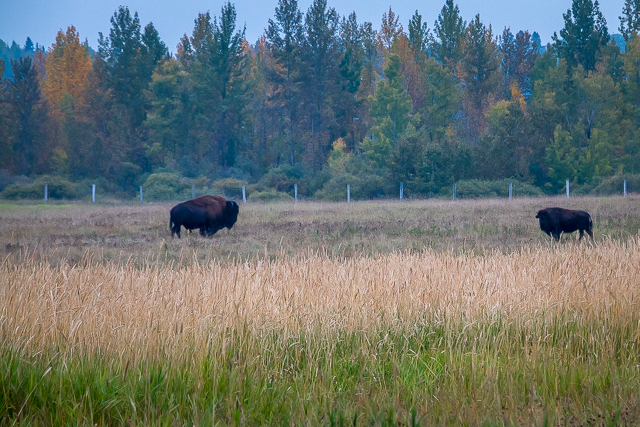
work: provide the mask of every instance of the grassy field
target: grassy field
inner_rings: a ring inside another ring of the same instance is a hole
[[[11,256],[14,261],[19,254],[27,252],[55,263],[64,260],[74,264],[89,254],[96,260],[126,262],[135,261],[144,264],[161,262],[190,263],[194,256],[205,263],[214,260],[221,262],[299,254],[311,250],[342,257],[364,256],[431,249],[437,252],[449,251],[471,253],[490,251],[510,252],[535,245],[550,243],[550,238],[540,231],[535,215],[538,209],[551,206],[585,209],[592,214],[597,242],[607,238],[624,241],[635,236],[640,229],[640,197],[613,198],[558,198],[469,201],[377,201],[350,203],[311,203],[253,204],[241,205],[238,221],[232,230],[222,230],[212,238],[203,238],[196,232],[191,238],[171,239],[169,228],[169,204],[123,205],[0,205],[0,257]],[[576,240],[576,232],[562,240]]]
[[[169,239],[168,205],[122,206],[71,205],[67,206],[0,205],[0,425],[623,425],[640,424],[640,199],[634,198],[535,199],[444,202],[440,201],[242,205],[237,225],[210,238]],[[594,219],[595,240],[578,242],[574,233],[556,244],[538,229],[534,212],[548,205],[587,209]]]

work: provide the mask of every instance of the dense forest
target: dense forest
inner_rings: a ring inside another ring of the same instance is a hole
[[[405,26],[390,7],[377,30],[371,22],[359,22],[355,13],[342,17],[323,0],[315,0],[306,12],[300,11],[296,0],[281,0],[262,37],[252,46],[236,23],[235,5],[226,3],[218,15],[198,14],[190,36],[185,34],[172,54],[151,22],[143,27],[138,14],[123,6],[113,13],[109,35],[99,34],[99,46],[93,51],[73,26],[57,34],[55,43],[46,50],[28,40],[24,48],[0,42],[3,52],[12,52],[8,61],[0,60],[0,191],[0,197],[42,197],[42,181],[58,183],[53,196],[68,197],[80,184],[97,183],[101,191],[131,198],[143,184],[158,198],[182,196],[195,185],[199,192],[220,191],[230,194],[244,183],[254,194],[269,198],[292,194],[295,182],[302,197],[329,199],[343,198],[346,184],[350,184],[353,198],[370,198],[396,195],[401,182],[408,197],[450,196],[454,182],[484,183],[511,180],[530,193],[555,194],[564,191],[565,179],[586,193],[610,179],[640,173],[640,0],[626,0],[618,30],[625,43],[616,43],[595,0],[574,0],[552,42],[542,47],[538,34],[504,28],[498,34],[477,15],[467,23],[453,0],[447,0],[432,25],[417,10]]]

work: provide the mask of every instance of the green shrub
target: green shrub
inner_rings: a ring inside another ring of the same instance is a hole
[[[248,184],[247,181],[235,179],[236,178],[225,178],[214,181],[211,185],[212,190],[216,193],[223,195],[226,197],[242,197],[242,186]]]
[[[44,199],[44,185],[48,184],[48,197],[51,199],[76,199],[82,197],[82,191],[79,185],[71,182],[63,178],[55,176],[43,176],[31,183],[18,183],[7,186],[0,195],[4,199]]]
[[[267,189],[271,188],[279,192],[285,192],[291,195],[294,190],[294,184],[299,183],[304,176],[305,175],[304,170],[302,165],[297,164],[296,166],[284,165],[269,170],[259,181],[258,184],[259,188]]]
[[[590,194],[599,195],[623,195],[623,185],[625,178],[627,181],[627,193],[636,192],[640,192],[640,174],[635,175],[617,175],[604,179],[589,192]]]
[[[337,201],[346,200],[347,196],[347,184],[350,185],[351,200],[366,200],[379,198],[385,195],[386,184],[385,179],[381,176],[370,174],[360,175],[356,176],[348,173],[342,173],[333,176],[325,184],[322,189],[315,193],[315,197],[322,200]]]
[[[513,181],[513,197],[536,197],[544,195],[542,190],[530,184],[508,179],[493,181],[470,179],[472,180],[464,180],[456,182],[456,197],[462,199],[485,198],[504,198],[508,197],[509,189],[509,183]],[[453,187],[443,187],[440,191],[440,195],[444,197],[448,197],[452,195]]]
[[[192,185],[195,185],[199,194],[207,193],[206,182],[206,178],[200,178],[194,180],[182,177],[178,173],[161,172],[149,175],[143,185],[143,190],[144,198],[148,200],[170,200],[187,199],[191,198],[191,193]]]
[[[261,201],[265,202],[270,201],[291,201],[295,199],[288,194],[283,192],[279,192],[274,189],[263,191],[253,192],[248,195],[248,199],[252,201]]]

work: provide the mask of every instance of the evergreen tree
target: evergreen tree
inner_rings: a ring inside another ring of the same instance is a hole
[[[269,76],[272,81],[282,88],[282,90],[276,90],[275,94],[283,107],[282,111],[286,125],[282,130],[289,143],[289,161],[292,166],[298,161],[301,148],[297,137],[298,107],[300,103],[299,96],[300,88],[298,84],[301,72],[299,53],[304,39],[302,20],[302,14],[299,10],[297,0],[279,0],[278,6],[275,13],[275,20],[269,20],[266,35],[267,46],[271,51],[271,55],[277,63],[271,68]]]
[[[445,4],[442,9],[434,25],[434,29],[435,39],[433,43],[433,53],[437,61],[450,67],[454,72],[463,55],[462,45],[465,34],[466,22],[461,18],[458,6],[453,4],[453,0],[446,0]]]
[[[245,28],[236,32],[236,15],[235,6],[229,2],[222,7],[220,20],[214,19],[214,48],[212,54],[212,60],[217,82],[216,86],[218,93],[216,97],[220,102],[218,109],[217,137],[223,166],[235,166],[237,146],[240,137],[233,130],[240,128],[243,94],[245,89],[243,79],[243,66],[246,58],[244,44]]]
[[[334,82],[338,80],[340,60],[338,36],[339,18],[334,8],[327,8],[327,0],[314,0],[305,17],[305,31],[306,35],[301,53],[303,69],[303,84],[305,88],[305,103],[308,137],[307,155],[314,170],[320,170],[327,157],[331,147],[331,142],[338,138],[340,131],[330,128],[335,115],[331,109],[330,101],[334,95],[338,95]]]
[[[33,52],[35,51],[33,42],[32,41],[30,38],[31,37],[27,37],[23,51],[27,53]]]
[[[401,62],[399,56],[393,53],[389,55],[385,70],[386,80],[379,82],[375,95],[370,98],[370,115],[377,123],[371,130],[372,137],[365,138],[361,145],[364,154],[368,157],[380,168],[384,168],[389,160],[389,156],[399,137],[406,128],[409,122],[412,105],[411,99],[402,84],[402,75],[400,74]]]
[[[339,40],[342,57],[339,67],[340,78],[339,93],[334,102],[334,108],[341,135],[345,137],[345,146],[350,153],[355,149],[357,128],[356,122],[360,120],[362,100],[358,95],[362,80],[362,76],[364,56],[364,49],[362,27],[358,25],[355,12],[350,14],[348,18],[343,18],[340,28]]]
[[[599,4],[597,0],[573,0],[572,7],[563,15],[565,23],[559,37],[555,32],[552,37],[558,56],[565,59],[571,69],[580,64],[586,72],[594,70],[601,49],[609,43],[610,38],[605,19],[599,9]]]
[[[181,63],[173,59],[168,59],[161,64],[153,74],[150,86],[152,108],[147,117],[146,123],[149,129],[149,141],[146,147],[146,154],[152,167],[161,167],[175,165],[178,159],[186,156],[201,158],[204,153],[198,151],[202,147],[194,143],[189,131],[191,127],[190,115],[191,99],[189,92],[189,77],[182,67]]]
[[[112,26],[109,36],[105,38],[102,33],[99,33],[99,54],[104,59],[109,83],[116,102],[128,110],[131,126],[136,129],[144,119],[144,95],[143,91],[146,87],[146,75],[141,74],[142,47],[140,23],[137,12],[132,17],[128,8],[121,6],[111,19]]]
[[[485,131],[485,116],[498,89],[498,76],[497,72],[499,64],[499,52],[490,27],[486,28],[480,20],[480,16],[476,15],[473,21],[469,24],[464,44],[464,55],[461,68],[462,72],[461,76],[465,84],[465,92],[464,103],[468,121],[467,130],[470,140],[476,144]]]
[[[422,16],[416,10],[409,23],[409,32],[408,36],[409,44],[414,52],[415,54],[415,59],[416,63],[422,63],[428,55],[429,44],[430,40],[430,34],[427,23],[422,21]]]
[[[627,44],[633,36],[637,35],[640,30],[640,0],[625,0],[625,2],[621,16],[619,16],[620,24],[619,30]]]
[[[462,104],[462,88],[455,80],[451,72],[446,65],[438,64],[434,58],[430,58],[426,61],[425,68],[425,106],[419,110],[421,118],[424,124],[430,142],[440,144],[444,139],[445,133],[452,131],[461,110]]]
[[[37,171],[35,165],[38,146],[40,146],[37,133],[40,126],[38,112],[38,106],[41,96],[41,90],[38,79],[38,74],[31,58],[27,57],[21,57],[17,61],[11,60],[13,78],[8,85],[9,119],[15,132],[11,138],[12,144],[14,172],[23,175],[28,175]]]

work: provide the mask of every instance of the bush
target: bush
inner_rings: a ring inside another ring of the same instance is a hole
[[[35,200],[40,199],[44,199],[44,188],[45,182],[48,186],[48,197],[51,199],[76,199],[81,197],[81,190],[79,185],[71,182],[63,178],[55,176],[43,176],[31,183],[18,183],[7,186],[0,194],[0,197],[4,199],[30,199]]]
[[[385,180],[382,176],[371,174],[360,175],[356,176],[348,173],[342,173],[333,176],[323,187],[320,191],[316,192],[315,197],[322,200],[337,201],[346,200],[347,196],[347,184],[350,185],[351,200],[366,200],[378,198],[384,196],[386,187]]]
[[[268,171],[257,183],[257,188],[262,189],[274,189],[279,192],[285,192],[291,195],[294,190],[294,184],[299,183],[304,176],[305,175],[304,170],[302,165],[298,164],[294,166],[283,165]]]
[[[479,180],[473,179],[460,181],[456,183],[456,197],[462,199],[485,198],[504,198],[508,197],[509,189],[509,183],[513,181],[513,197],[534,197],[543,196],[542,190],[530,184],[508,179],[493,181]],[[453,187],[443,187],[440,191],[440,195],[444,197],[449,197],[452,193]]]
[[[192,186],[195,186],[197,194],[203,194],[208,193],[207,182],[206,176],[195,179],[190,179],[182,177],[177,173],[163,172],[150,174],[143,185],[144,198],[150,200],[167,200],[190,199]]]
[[[259,201],[263,202],[274,201],[292,201],[295,199],[288,194],[283,192],[279,192],[274,189],[263,191],[253,192],[247,197],[252,201]]]
[[[233,178],[225,178],[214,181],[211,185],[212,190],[227,197],[235,198],[242,197],[242,186],[247,185],[247,181],[240,180]]]
[[[640,175],[617,175],[615,176],[604,179],[589,192],[590,194],[599,195],[623,195],[623,185],[625,178],[627,181],[627,193],[636,192],[640,192]]]

